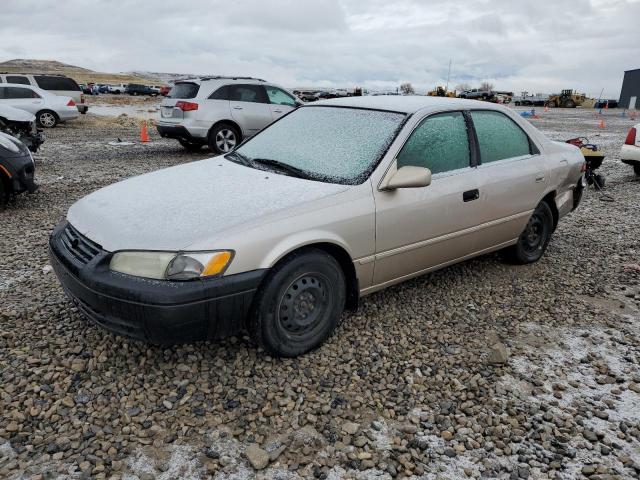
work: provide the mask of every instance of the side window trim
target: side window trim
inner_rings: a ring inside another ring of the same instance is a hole
[[[529,154],[520,156],[507,158],[492,162],[488,162],[491,164],[514,160],[520,160],[532,157],[530,156],[540,155],[540,150],[528,134],[518,123],[502,112],[495,110],[484,108],[469,109],[465,112],[468,117],[470,125],[472,126],[473,134],[475,141],[475,147],[477,150],[477,166],[482,165],[482,160],[480,152],[480,148],[475,127],[471,113],[474,112],[494,112],[502,115],[510,121],[520,129],[527,139],[529,147]]]

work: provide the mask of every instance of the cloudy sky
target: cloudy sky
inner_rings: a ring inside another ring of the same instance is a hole
[[[0,61],[16,58],[52,59],[105,72],[143,71],[252,75],[290,86],[365,86],[378,89],[393,88],[408,80],[420,91],[446,82],[448,66],[452,60],[450,85],[490,81],[498,89],[535,92],[549,92],[572,87],[597,97],[603,88],[605,97],[618,98],[624,70],[640,68],[640,0],[260,0],[0,0]]]

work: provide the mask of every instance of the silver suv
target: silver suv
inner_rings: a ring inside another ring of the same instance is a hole
[[[160,136],[177,139],[182,146],[191,151],[196,151],[208,144],[211,150],[218,154],[230,152],[245,139],[253,136],[281,116],[302,104],[294,95],[283,88],[252,77],[224,77],[216,76],[178,81],[161,104],[161,120],[156,124]]]

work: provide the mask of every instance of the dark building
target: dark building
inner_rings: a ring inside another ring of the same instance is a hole
[[[619,103],[619,107],[627,109],[630,108],[640,109],[640,69],[625,71]]]

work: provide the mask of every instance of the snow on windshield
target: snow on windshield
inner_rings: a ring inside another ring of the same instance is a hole
[[[404,118],[403,114],[382,111],[348,108],[324,107],[302,107],[271,126],[241,147],[236,151],[251,159],[263,159],[276,160],[306,171],[319,179],[337,183],[360,183],[366,179],[392,141]]]

